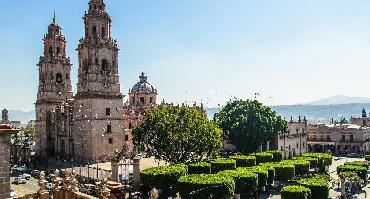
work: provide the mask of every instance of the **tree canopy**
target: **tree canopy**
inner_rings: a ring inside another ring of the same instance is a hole
[[[271,144],[273,144],[279,132],[287,132],[287,122],[279,116],[270,108],[255,100],[237,100],[228,102],[226,106],[218,113],[216,113],[214,119],[223,130],[224,136],[242,152],[255,152],[261,144],[267,141],[271,141]]]
[[[184,163],[200,161],[212,157],[218,153],[221,147],[222,134],[222,130],[218,128],[217,124],[213,121],[209,120],[206,116],[199,111],[193,108],[176,106],[159,106],[151,111],[147,116],[143,124],[133,130],[134,142],[136,147],[139,147],[155,157],[165,160],[171,163]]]

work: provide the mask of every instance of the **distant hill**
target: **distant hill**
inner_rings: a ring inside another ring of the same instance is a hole
[[[303,103],[306,105],[336,105],[345,104],[364,103],[370,103],[370,98],[360,97],[353,97],[341,95],[336,95],[327,98],[315,101],[314,101],[307,103]]]
[[[30,111],[26,112],[28,111],[14,110],[9,110],[9,119],[13,121],[21,121],[22,123],[26,123],[30,120],[35,120],[35,112],[34,110]]]
[[[292,105],[272,106],[271,108],[279,115],[289,120],[292,116],[295,120],[300,116],[305,116],[309,121],[314,123],[323,122],[329,122],[332,118],[335,120],[339,120],[342,116],[348,119],[352,116],[357,117],[361,116],[361,112],[364,107],[368,111],[370,111],[370,103],[353,103],[351,104],[347,104],[325,105]],[[209,118],[213,118],[214,114],[222,108],[208,108],[207,113]]]

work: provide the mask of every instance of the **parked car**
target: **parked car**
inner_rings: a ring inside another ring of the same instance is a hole
[[[16,184],[26,184],[27,181],[25,181],[27,180],[21,177],[16,177],[13,183]]]
[[[357,158],[360,156],[356,153],[351,153],[346,156],[348,157],[353,158]]]
[[[38,178],[39,176],[39,172],[40,174],[39,170],[34,170],[31,172],[31,176],[35,178]]]
[[[15,198],[17,195],[16,191],[14,189],[10,189],[10,196],[11,198]]]
[[[45,189],[51,190],[54,186],[54,184],[52,183],[47,183],[45,187],[47,188]]]
[[[27,168],[24,164],[23,166],[16,167],[13,169],[19,172],[24,172],[28,169]]]
[[[31,177],[31,175],[26,173],[25,172],[22,176],[24,179],[29,180]]]
[[[93,195],[96,191],[97,188],[96,185],[90,184],[85,184],[81,185],[81,186],[79,190],[81,192],[89,195]]]

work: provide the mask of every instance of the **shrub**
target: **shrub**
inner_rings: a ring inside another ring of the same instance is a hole
[[[258,187],[261,188],[265,187],[267,185],[268,173],[268,169],[265,167],[259,166],[256,166],[252,167],[241,167],[237,168],[237,171],[244,172],[248,171],[254,173],[258,175]]]
[[[319,176],[315,176],[317,177],[305,178],[301,179],[297,181],[299,185],[303,186],[310,189],[311,191],[311,198],[316,199],[327,199],[329,195],[329,188],[327,178],[326,176],[323,177]]]
[[[295,175],[295,166],[291,164],[278,164],[274,166],[275,172],[275,180],[280,181],[287,181],[293,179]]]
[[[310,198],[311,196],[311,191],[310,189],[303,186],[285,186],[281,191],[281,198],[284,199],[303,199]]]
[[[235,160],[236,162],[236,166],[239,167],[244,167],[255,166],[256,164],[256,157],[254,156],[244,156],[238,155],[240,156],[231,156],[230,158]]]
[[[302,175],[307,174],[309,173],[310,163],[309,161],[304,160],[300,159],[302,160],[287,160],[282,162],[282,164],[290,164],[294,165],[295,169],[295,175]]]
[[[236,161],[232,159],[222,158],[218,158],[216,159],[211,161],[211,169],[212,173],[218,173],[219,171],[228,170],[234,170],[236,167]]]
[[[232,177],[233,177],[235,184],[236,188],[235,189],[235,193],[246,194],[250,194],[255,192],[256,190],[257,192],[258,180],[258,175],[254,173],[244,170],[227,170],[217,173],[220,175],[226,175]]]
[[[310,168],[317,168],[318,166],[318,158],[310,157],[300,156],[295,157],[291,158],[294,160],[305,160],[310,162]]]
[[[214,198],[218,198],[229,199],[233,198],[235,189],[235,183],[232,177],[226,175],[210,174],[193,174],[191,175],[183,176],[179,178],[178,183],[178,189],[180,194],[182,198],[187,199],[200,199],[209,198],[210,195],[213,195]]]
[[[360,178],[357,173],[353,172],[342,172],[338,175],[342,178],[344,178],[350,181],[356,181],[360,180]]]
[[[205,162],[200,162],[198,163],[193,163],[188,165],[188,173],[191,174],[210,174],[211,172],[211,163]]]
[[[353,172],[357,173],[360,178],[364,180],[366,180],[367,168],[361,166],[351,165],[342,165],[337,167],[337,173],[340,174],[342,172]]]
[[[260,153],[255,153],[252,155],[256,157],[256,164],[259,165],[260,163],[264,163],[271,162],[273,158],[273,154],[265,152],[258,152]]]
[[[184,165],[175,165],[173,166],[167,166],[155,167],[147,169],[144,170],[140,172],[142,182],[144,187],[148,189],[156,188],[159,189],[170,189],[168,188],[173,187],[176,185],[179,178],[187,173],[187,167]]]
[[[366,161],[370,161],[370,155],[365,155],[365,159]]]
[[[271,150],[266,152],[273,154],[273,157],[272,161],[274,162],[278,162],[282,161],[283,157],[283,152],[279,150]]]
[[[364,161],[356,161],[352,162],[347,162],[343,165],[349,165],[360,166],[366,168],[368,168],[370,166],[370,162]]]
[[[319,158],[318,159],[318,165],[319,167],[326,166],[330,166],[332,163],[332,155],[327,153],[307,153],[302,156],[307,157]]]
[[[275,170],[274,166],[278,164],[279,163],[275,163],[275,162],[273,163],[264,163],[260,165],[262,167],[267,169],[268,173],[267,184],[272,184],[274,183],[275,175]]]

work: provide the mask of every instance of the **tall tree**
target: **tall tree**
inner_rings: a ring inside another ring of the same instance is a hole
[[[220,112],[215,114],[215,120],[223,130],[224,136],[242,152],[255,152],[261,144],[267,141],[271,141],[273,145],[278,133],[287,131],[287,122],[279,116],[270,108],[262,104],[256,100],[236,100],[234,101],[230,101]]]
[[[222,130],[218,128],[217,124],[213,121],[209,120],[206,116],[199,111],[193,108],[176,106],[159,106],[149,113],[143,124],[133,130],[134,140],[135,145],[142,148],[150,154],[171,163],[184,163],[200,161],[214,156],[219,152],[221,145]]]

